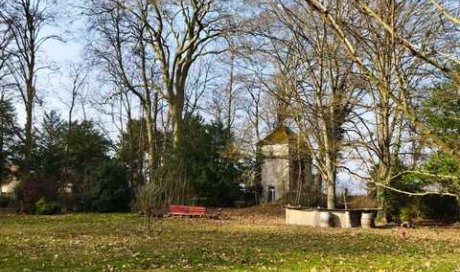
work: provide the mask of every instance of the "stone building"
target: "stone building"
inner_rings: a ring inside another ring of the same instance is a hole
[[[263,140],[258,143],[258,148],[261,170],[260,182],[262,187],[262,201],[267,202],[278,201],[282,199],[292,205],[312,206],[317,206],[319,199],[321,186],[312,173],[312,161],[306,150],[305,146],[299,139],[298,135],[285,126],[279,126]]]

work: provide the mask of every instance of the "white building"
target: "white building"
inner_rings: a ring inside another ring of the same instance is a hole
[[[306,151],[305,147],[299,139],[298,135],[285,126],[280,126],[258,143],[259,157],[261,164],[261,172],[262,198],[263,202],[270,202],[283,200],[292,205],[317,206],[320,194],[320,184],[316,180],[312,172],[312,162],[311,158]]]

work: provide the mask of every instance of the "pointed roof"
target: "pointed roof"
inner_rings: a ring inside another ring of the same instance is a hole
[[[295,138],[296,134],[295,132],[294,132],[289,128],[284,125],[280,125],[262,140],[257,144],[260,145],[269,145],[287,143]]]

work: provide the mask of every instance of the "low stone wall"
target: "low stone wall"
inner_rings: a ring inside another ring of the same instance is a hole
[[[318,210],[305,210],[286,208],[285,219],[286,224],[301,225],[315,226],[319,226],[319,214]]]
[[[332,227],[350,228],[357,227],[361,227],[361,214],[364,212],[369,212],[369,210],[342,210],[312,209],[289,208],[289,206],[285,211],[285,220],[286,224],[302,225],[313,226],[320,226],[320,213],[325,212],[329,213],[330,217],[329,225]]]

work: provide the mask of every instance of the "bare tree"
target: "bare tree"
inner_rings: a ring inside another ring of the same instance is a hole
[[[87,67],[83,66],[84,65],[71,64],[69,73],[67,77],[69,81],[64,88],[66,88],[70,97],[69,101],[62,101],[68,108],[67,118],[68,125],[68,129],[69,133],[71,133],[74,114],[75,108],[77,105],[78,99],[82,90],[87,83],[87,79],[88,75]]]
[[[361,126],[357,127],[357,131],[361,128],[368,132],[368,137],[358,144],[365,146],[371,158],[376,158],[377,162],[372,170],[371,182],[378,187],[414,195],[425,195],[426,193],[414,194],[393,188],[390,183],[394,179],[409,171],[398,169],[398,162],[402,157],[401,151],[405,144],[403,140],[408,135],[416,136],[419,142],[428,143],[453,157],[455,161],[460,162],[460,156],[457,149],[451,147],[448,142],[424,121],[418,111],[418,105],[426,96],[427,89],[430,83],[447,78],[458,85],[459,75],[455,67],[459,65],[458,56],[458,38],[459,30],[454,17],[452,17],[454,5],[448,1],[355,1],[351,7],[357,15],[340,21],[335,18],[335,11],[328,5],[315,0],[305,0],[306,4],[323,16],[346,51],[348,56],[369,82],[368,93],[374,104],[368,105],[374,113],[375,119],[374,127],[365,123],[369,120],[364,118]],[[436,193],[451,195],[455,194],[441,191],[437,192],[427,192],[427,194]]]
[[[9,51],[9,47],[12,41],[11,18],[4,11],[6,3],[5,1],[0,1],[0,88],[5,88],[7,84],[5,81],[6,76],[9,74],[7,67],[7,62],[10,57],[11,59],[11,54]]]
[[[268,40],[271,50],[265,46],[262,52],[272,57],[272,61],[277,67],[277,73],[273,75],[267,86],[278,99],[277,114],[278,123],[282,123],[286,120],[294,121],[302,137],[301,146],[306,147],[314,160],[319,173],[327,186],[327,208],[335,208],[335,193],[337,172],[341,165],[340,160],[340,155],[345,145],[343,141],[344,129],[343,125],[349,121],[350,114],[360,98],[362,84],[359,76],[353,73],[353,62],[344,57],[344,52],[324,19],[313,12],[301,1],[287,1],[277,0],[266,6],[266,12],[261,13],[265,22],[258,35]],[[350,14],[346,4],[339,1],[330,1],[337,13],[335,18],[347,18]],[[266,22],[270,22],[271,27],[266,31]]]
[[[150,47],[155,55],[161,69],[162,79],[162,88],[163,96],[167,100],[173,129],[173,141],[176,146],[181,140],[183,115],[186,96],[186,83],[193,65],[198,60],[208,55],[220,54],[226,50],[223,37],[227,35],[233,27],[232,18],[227,11],[231,4],[215,0],[177,0],[173,1],[139,1],[137,6],[126,6],[146,28],[146,42]]]
[[[190,76],[190,78],[187,82],[187,90],[189,90],[186,94],[185,100],[184,115],[184,120],[192,116],[201,110],[205,110],[202,101],[211,87],[213,83],[218,77],[215,73],[215,64],[212,60],[202,59],[197,66],[197,67]]]
[[[246,90],[250,98],[247,103],[246,107],[246,111],[247,117],[253,128],[256,142],[259,142],[261,139],[261,122],[262,124],[261,115],[261,109],[262,91],[261,84],[257,84],[257,81],[253,80],[250,82],[246,82],[244,87]]]
[[[118,86],[118,95],[122,97],[129,93],[138,99],[142,108],[146,126],[148,154],[148,166],[151,180],[158,163],[157,144],[157,129],[158,107],[160,98],[158,80],[159,74],[156,63],[156,60],[149,51],[146,41],[147,37],[147,26],[144,21],[140,21],[130,13],[126,11],[123,5],[123,1],[112,0],[107,2],[93,1],[89,14],[92,21],[93,31],[95,31],[98,37],[90,44],[96,62],[102,62],[105,72],[109,74],[113,85]],[[130,99],[123,99],[127,103]],[[129,119],[132,119],[130,113],[129,109]]]
[[[446,48],[442,38],[453,37],[458,37],[458,28],[451,28],[442,18],[443,12],[440,17],[432,14],[440,14],[437,7],[425,2],[409,1],[400,4],[393,1],[387,2],[398,11],[404,10],[407,16],[401,18],[400,24],[408,22],[404,27],[399,27],[384,19],[377,13],[372,5],[374,2],[367,3],[358,0],[356,9],[361,12],[359,17],[372,21],[374,26],[380,30],[382,35],[386,32],[392,38],[392,43],[404,50],[404,56],[410,56],[406,60],[413,62],[419,62],[421,67],[425,70],[431,70],[434,76],[437,72],[459,83],[458,73],[451,67],[459,62],[454,53],[458,51],[458,42]],[[361,41],[361,34],[355,41],[356,31],[349,31],[355,29],[356,22],[349,20],[338,21],[334,17],[330,8],[315,0],[304,1],[317,12],[323,15],[345,49],[349,58],[354,61],[363,74],[380,89],[389,91],[384,81],[365,60],[358,50],[359,46],[355,42]],[[410,82],[401,71],[395,71],[400,92],[396,94],[390,92],[386,93],[394,103],[398,111],[402,113],[412,126],[417,128],[421,135],[446,153],[451,154],[456,161],[460,162],[460,156],[457,151],[451,149],[440,136],[423,122],[417,114],[412,99],[415,92],[408,87]],[[410,26],[417,26],[414,22],[418,22],[418,28],[419,32],[414,35],[415,31],[411,31]],[[455,24],[455,19],[450,21]]]
[[[213,85],[209,100],[210,100],[209,105],[208,112],[210,112],[214,119],[219,121],[227,127],[232,128],[236,120],[237,112],[240,107],[239,99],[240,97],[238,87],[238,75],[235,67],[237,59],[235,55],[231,50],[226,54],[222,55],[219,61],[214,62],[214,64],[218,63],[220,67],[219,69],[214,68],[214,73],[219,73],[215,70],[220,70],[219,75],[215,76],[217,79]]]
[[[26,113],[25,136],[25,157],[27,167],[33,147],[33,115],[37,94],[36,83],[38,71],[44,68],[39,66],[38,56],[44,44],[47,40],[57,37],[43,35],[43,29],[47,23],[49,23],[52,17],[48,9],[51,2],[46,0],[20,0],[11,2],[5,6],[1,15],[4,20],[8,20],[10,29],[12,34],[13,43],[10,49],[12,57],[8,65],[11,74],[14,80],[14,84],[19,93],[25,108]]]

